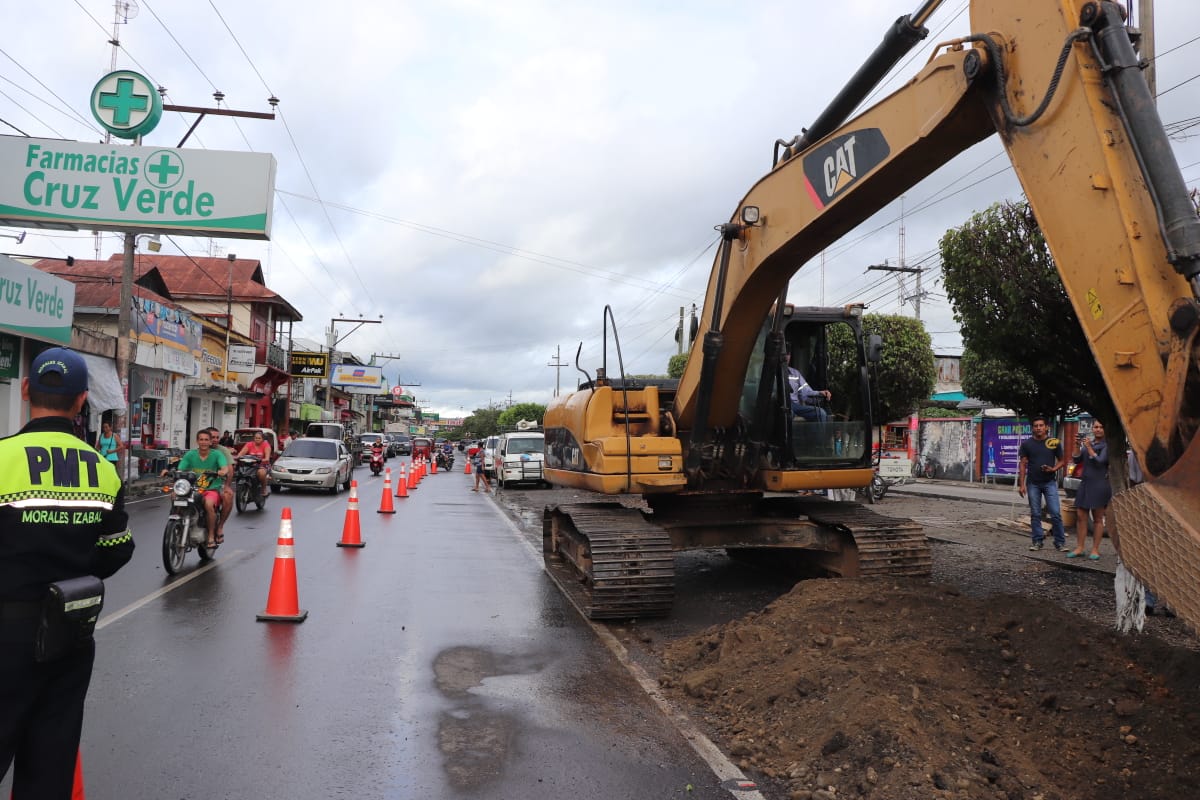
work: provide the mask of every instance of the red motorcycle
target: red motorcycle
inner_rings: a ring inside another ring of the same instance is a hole
[[[374,476],[378,476],[384,468],[384,451],[382,447],[372,447],[369,464],[371,472]]]

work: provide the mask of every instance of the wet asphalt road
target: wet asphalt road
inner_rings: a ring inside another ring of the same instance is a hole
[[[168,579],[160,562],[160,537],[168,506],[160,498],[130,506],[138,549],[131,563],[109,582],[82,744],[87,794],[93,800],[191,800],[195,798],[565,798],[726,798],[730,795],[569,605],[542,570],[540,553],[508,523],[485,495],[469,492],[471,478],[458,472],[428,476],[409,499],[395,499],[396,515],[378,515],[383,480],[359,468],[363,550],[336,547],[346,518],[348,494],[276,493],[263,512],[234,513],[214,564],[204,569],[192,553],[182,574]],[[281,507],[293,509],[299,605],[310,613],[303,624],[257,622],[270,586]]]

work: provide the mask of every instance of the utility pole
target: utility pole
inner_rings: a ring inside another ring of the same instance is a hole
[[[679,309],[679,319],[675,336],[677,343],[677,354],[681,355],[683,352],[683,348],[685,336],[684,320],[685,308],[681,306]]]
[[[886,264],[880,265],[871,265],[866,269],[901,273],[915,273],[919,277],[924,268],[918,267],[893,267]],[[904,302],[915,296],[904,297],[903,292],[903,283],[901,283],[901,288],[902,294],[901,301]],[[920,319],[919,312],[919,305],[917,305],[917,319]]]
[[[1138,26],[1141,31],[1140,55],[1147,63],[1144,73],[1152,98],[1157,96],[1156,85],[1155,44],[1154,21],[1154,0],[1140,0],[1138,6],[1139,13]]]
[[[556,345],[556,353],[554,357],[554,361],[548,363],[548,366],[556,367],[556,384],[554,397],[558,397],[560,393],[560,380],[561,368],[568,365],[564,362],[561,362],[561,345]],[[682,314],[683,310],[681,307],[681,326],[682,324]]]
[[[330,328],[327,332],[327,344],[330,354],[330,368],[327,374],[327,383],[325,401],[325,411],[332,411],[332,390],[333,360],[334,350],[338,344],[365,324],[381,324],[383,316],[379,315],[379,320],[332,318]],[[356,323],[354,327],[349,330],[345,335],[337,337],[336,322]]]
[[[372,432],[373,428],[374,414],[378,395],[372,397],[368,411],[368,419],[367,430]],[[371,353],[370,364],[374,367],[376,359],[391,360],[397,360],[402,357],[399,355]],[[391,396],[387,389],[385,379],[385,396]]]

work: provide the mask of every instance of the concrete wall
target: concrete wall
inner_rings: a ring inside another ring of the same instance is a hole
[[[975,422],[970,418],[920,419],[919,426],[919,440],[916,475],[943,479],[966,481],[974,480],[976,443],[977,434]]]

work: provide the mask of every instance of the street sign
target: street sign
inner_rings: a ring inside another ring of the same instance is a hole
[[[148,133],[155,128],[162,116],[162,100],[154,85],[141,74],[128,70],[118,70],[105,75],[93,88],[91,96],[91,109],[94,117],[103,127],[115,136],[125,139],[135,139]]]
[[[309,352],[295,351],[291,353],[290,370],[290,376],[300,378],[316,378],[323,379],[328,375],[329,359],[329,354],[325,352]]]

